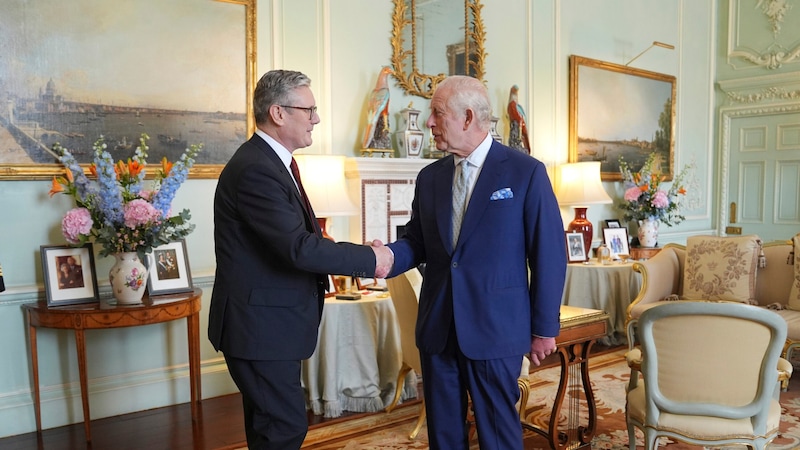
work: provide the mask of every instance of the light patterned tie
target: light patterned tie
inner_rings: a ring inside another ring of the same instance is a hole
[[[463,216],[466,209],[466,200],[469,183],[470,172],[470,168],[469,164],[466,160],[462,160],[456,168],[456,173],[453,185],[452,204],[453,211],[452,218],[452,247],[455,248],[460,232]]]

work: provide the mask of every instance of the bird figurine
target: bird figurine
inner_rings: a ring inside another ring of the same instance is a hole
[[[367,124],[362,143],[364,149],[391,149],[391,136],[389,122],[389,100],[390,94],[387,82],[387,78],[391,71],[389,67],[384,66],[380,71],[377,82],[369,97],[368,103]]]
[[[513,85],[510,90],[507,112],[509,117],[510,125],[508,145],[521,151],[530,154],[530,148],[526,120],[526,116],[523,108],[518,102],[518,94],[519,88],[517,85]]]

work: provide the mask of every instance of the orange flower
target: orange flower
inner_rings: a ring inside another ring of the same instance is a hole
[[[98,177],[97,168],[95,163],[91,163],[93,164],[90,164],[89,169],[90,173],[96,178]]]
[[[66,173],[66,177],[69,182],[69,184],[72,184],[74,182],[74,178],[72,172],[69,168],[65,168]]]
[[[648,184],[643,184],[645,185],[639,186],[639,189],[643,192],[647,192],[650,188]]]
[[[678,194],[683,195],[685,195],[687,191],[686,190],[684,187],[680,187],[678,190]]]
[[[173,166],[173,163],[169,162],[166,156],[162,158],[162,176],[165,177],[169,174]]]
[[[49,192],[49,196],[51,197],[58,193],[63,192],[64,190],[63,184],[60,182],[58,178],[54,176],[52,182],[52,186],[50,191]]]
[[[138,161],[133,161],[129,159],[127,163],[128,169],[128,173],[129,173],[131,177],[135,177],[139,175],[142,170],[144,170],[145,167],[146,166]]]
[[[128,174],[128,172],[126,164],[122,161],[120,159],[115,165],[115,172],[118,178]]]

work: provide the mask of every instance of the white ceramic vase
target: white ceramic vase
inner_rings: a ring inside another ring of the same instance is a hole
[[[117,300],[117,304],[140,304],[145,292],[148,270],[141,262],[136,252],[123,252],[115,254],[116,262],[109,271],[109,279],[112,289],[113,297]]]
[[[652,218],[648,218],[643,220],[638,220],[639,226],[638,232],[639,244],[642,247],[657,247],[658,237],[659,220]]]
[[[405,156],[409,158],[420,158],[422,155],[422,150],[424,143],[424,133],[418,128],[418,117],[421,111],[411,108],[406,108],[401,111],[402,123],[402,128],[396,135],[397,141],[401,154],[405,153]]]

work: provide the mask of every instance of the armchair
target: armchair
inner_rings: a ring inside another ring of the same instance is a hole
[[[391,404],[384,409],[390,413],[397,405],[404,387],[405,378],[409,371],[413,370],[418,374],[422,373],[420,358],[415,339],[415,329],[418,312],[418,298],[423,278],[417,269],[412,269],[404,273],[386,280],[397,315],[400,326],[402,357],[403,365],[398,375],[395,396]],[[419,416],[416,425],[408,437],[413,440],[420,431],[426,417],[425,403],[423,398]]]
[[[641,348],[629,352],[626,356],[632,368],[631,379],[627,393],[626,416],[630,450],[636,449],[635,427],[644,433],[646,450],[658,448],[658,437],[665,436],[696,445],[715,446],[740,443],[762,450],[778,434],[780,411],[777,367],[787,329],[785,321],[774,312],[746,304],[729,302],[673,302],[642,312],[637,330]],[[644,381],[639,383],[639,369]]]

